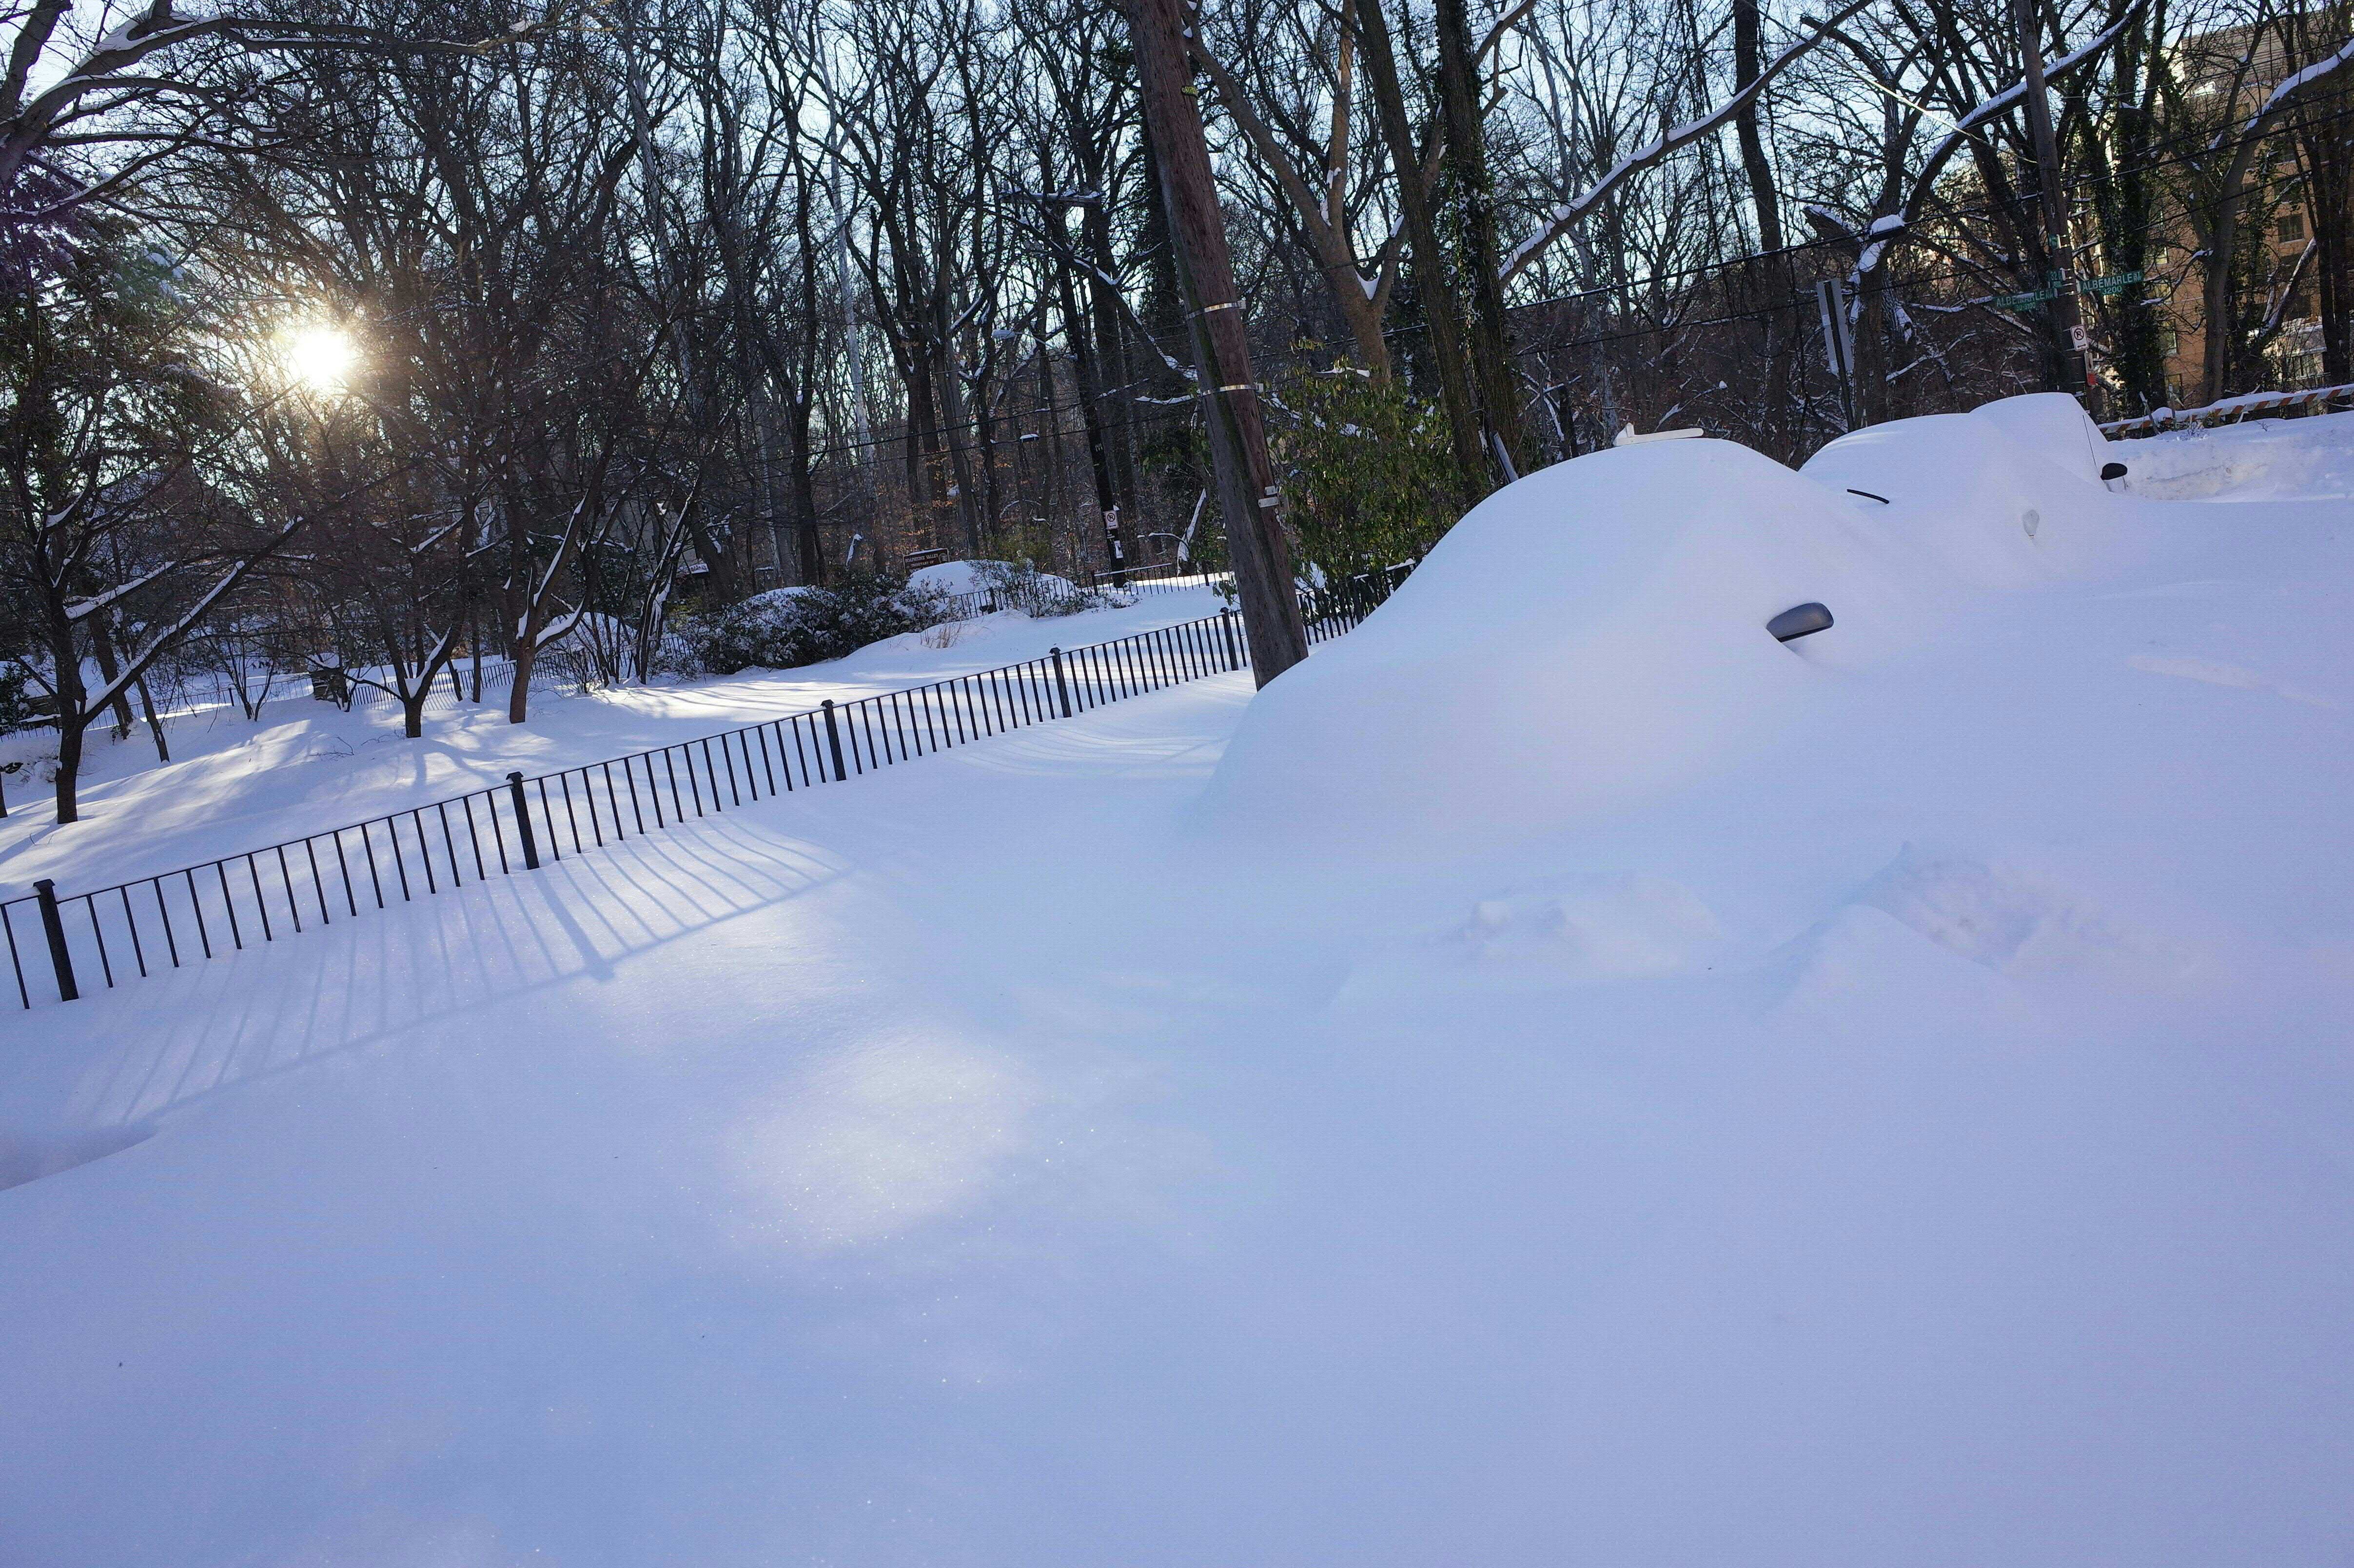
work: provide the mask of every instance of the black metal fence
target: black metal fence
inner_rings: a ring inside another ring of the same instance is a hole
[[[537,777],[511,772],[504,784],[87,893],[62,894],[46,878],[28,895],[0,902],[0,923],[21,1008],[31,1009],[44,957],[58,1001],[75,1001],[93,981],[110,989],[131,980],[550,862],[825,783],[841,782],[958,746],[1246,666],[1250,656],[1240,616],[1225,609],[1216,615],[907,689],[885,693]],[[1357,626],[1405,575],[1404,566],[1302,596],[1310,642],[1328,641]]]

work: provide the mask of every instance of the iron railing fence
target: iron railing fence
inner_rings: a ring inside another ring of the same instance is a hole
[[[46,878],[29,894],[0,902],[0,920],[21,1009],[32,1009],[42,956],[58,1001],[75,1001],[94,977],[106,989],[385,908],[742,808],[768,798],[864,776],[943,750],[1249,665],[1242,619],[1228,608],[1219,614],[941,681],[872,695],[536,777],[511,771],[504,782],[354,823],[84,893],[61,893]],[[1302,595],[1310,643],[1330,641],[1360,624],[1404,577],[1405,567]]]

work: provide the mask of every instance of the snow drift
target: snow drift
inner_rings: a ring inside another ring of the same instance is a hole
[[[1797,473],[1731,441],[1702,440],[1613,449],[1553,466],[1500,491],[1471,511],[1366,625],[1270,685],[1251,706],[1208,789],[1203,808],[1221,830],[1361,843],[1368,836],[1438,850],[1606,812],[1737,757],[1742,738],[1786,722],[1829,696],[1831,683],[1905,650],[1979,590],[2082,570],[2115,547],[2120,506],[2097,480],[2104,441],[2071,398],[2041,394],[1965,414],[1898,421],[1834,441]],[[1765,630],[1772,616],[1809,599],[1825,602],[1838,620],[1831,630],[1784,646]]]
[[[2130,507],[2104,488],[2097,475],[2111,453],[2105,438],[2073,398],[2056,392],[2005,399],[1971,412],[1903,419],[1850,433],[1826,446],[1799,472],[1853,501],[1861,492],[1885,498],[1886,504],[1869,503],[1883,525],[1924,553],[1925,585],[1944,592],[1971,587],[2020,586],[2121,564],[2131,536],[2116,527]]]

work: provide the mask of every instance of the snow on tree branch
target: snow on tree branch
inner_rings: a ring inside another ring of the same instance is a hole
[[[125,596],[188,565],[186,561],[174,560],[91,597],[72,601],[65,607],[69,622],[78,622],[107,608]]]
[[[2354,60],[2354,39],[2350,39],[2336,52],[2300,69],[2276,85],[2263,106],[2242,126],[2240,135],[2243,141],[2253,141],[2306,90]],[[2215,151],[2224,144],[2227,132],[2219,131],[2209,150]]]

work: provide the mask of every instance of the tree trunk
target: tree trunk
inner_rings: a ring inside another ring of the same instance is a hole
[[[2111,99],[2122,106],[2115,113],[2114,153],[2095,135],[2085,142],[2094,160],[2093,197],[2102,227],[2104,270],[2112,275],[2147,269],[2157,189],[2147,166],[2158,110],[2157,89],[2162,68],[2150,41],[2165,37],[2165,0],[2136,14],[2115,46]],[[2158,313],[2143,305],[2139,288],[2111,297],[2105,311],[2111,366],[2119,379],[2126,410],[2144,414],[2168,401],[2163,344]]]
[[[120,672],[120,664],[115,653],[111,637],[105,626],[103,614],[90,616],[92,653],[105,683],[111,685]],[[114,735],[118,741],[127,736],[134,722],[126,693],[118,692],[111,705],[115,716]]]
[[[937,381],[943,438],[964,535],[971,554],[977,557],[983,550],[986,534],[981,515],[981,499],[976,491],[968,442],[960,439],[966,419],[959,356],[949,334],[946,296],[936,291],[933,304],[931,364]]]
[[[78,779],[84,748],[84,725],[68,720],[65,703],[60,701],[58,716],[59,751],[55,780],[57,822],[69,825],[79,820],[78,797]]]
[[[535,592],[535,564],[530,555],[528,514],[512,491],[504,499],[508,547],[506,579],[502,598],[502,630],[510,662],[512,677],[507,705],[508,723],[517,725],[526,721],[529,676],[541,620]],[[421,673],[419,692],[429,692],[438,668],[429,657]],[[711,572],[716,583],[722,568],[714,561]]]
[[[813,182],[805,175],[798,185],[794,227],[802,255],[800,297],[802,323],[794,383],[787,387],[791,471],[791,504],[802,583],[822,587],[827,577],[813,480],[811,450],[811,423],[816,397],[820,313],[818,252],[811,228]],[[855,437],[861,444],[852,450],[854,471],[863,475],[870,454],[863,444],[868,436],[863,374],[853,380],[856,405]],[[854,311],[848,310],[847,270],[844,266],[845,354],[854,360],[858,348]]]
[[[1142,143],[1142,173],[1148,194],[1139,216],[1138,248],[1144,259],[1144,281],[1139,314],[1153,339],[1173,341],[1186,327],[1174,260],[1174,242],[1162,194],[1166,185],[1157,153],[1149,132]],[[1174,375],[1162,366],[1155,373],[1155,388],[1164,394],[1176,389]]]
[[[1759,128],[1755,99],[1736,115],[1735,124],[1742,162],[1756,220],[1760,248],[1768,252],[1783,249],[1785,238],[1772,170]],[[1746,89],[1762,72],[1762,44],[1758,0],[1733,0],[1736,88]]]
[[[2044,313],[2050,326],[2050,351],[2056,372],[2051,387],[2083,398],[2087,387],[2084,355],[2074,341],[2081,323],[2073,255],[2069,247],[2065,202],[2043,62],[2041,28],[2044,18],[2041,0],[2011,0],[2011,9],[2022,52],[2026,115],[2035,156],[2042,246],[2057,292]]]
[[[1862,275],[1854,339],[1856,363],[1854,367],[1861,422],[1867,425],[1886,422],[1892,417],[1888,318],[1888,272],[1885,266],[1876,265]]]
[[[2340,110],[2321,113],[2309,109],[2299,111],[2296,133],[2306,206],[2314,249],[2312,270],[2317,289],[2325,384],[2337,386],[2354,382],[2354,157],[2349,157],[2348,131]]]
[[[157,753],[159,763],[168,764],[171,760],[165,736],[156,714],[146,681],[143,675],[133,683],[139,698],[143,717],[149,728]]]
[[[779,499],[779,437],[773,400],[766,376],[757,366],[748,373],[758,476],[755,488],[761,531],[769,537],[779,585],[782,587],[786,577],[785,525]]]
[[[810,452],[813,397],[806,380],[791,408],[790,432],[792,443],[792,503],[802,581],[812,586],[822,586],[829,577],[822,546]]]
[[[1479,104],[1479,90],[1465,0],[1437,0],[1435,12],[1440,56],[1440,85],[1447,135],[1446,148],[1471,299],[1470,349],[1479,394],[1504,480],[1516,477],[1527,465],[1519,410],[1520,394],[1508,344],[1494,213],[1494,198]],[[1362,0],[1370,8],[1383,0]]]
[[[2242,190],[2239,181],[2228,179],[2200,237],[2203,246],[2201,304],[2205,321],[2205,344],[2200,401],[2210,404],[2230,394],[2238,369],[2240,326],[2233,302],[2239,271],[2237,252]]]
[[[1088,323],[1081,313],[1067,257],[1061,214],[1050,217],[1056,229],[1055,281],[1066,340],[1071,348],[1076,386],[1093,480],[1107,566],[1123,587],[1130,552],[1127,546],[1102,409],[1104,389],[1092,350]]]
[[[1422,309],[1459,479],[1458,503],[1467,503],[1479,493],[1490,464],[1479,440],[1479,425],[1466,370],[1459,333],[1461,311],[1447,270],[1445,252],[1437,237],[1408,118],[1382,0],[1363,0],[1356,7],[1360,38],[1405,217],[1417,296]]]
[[[1109,194],[1099,167],[1090,177],[1101,198],[1082,207],[1080,231],[1089,266],[1085,292],[1091,311],[1098,378],[1108,390],[1099,412],[1107,425],[1116,499],[1124,517],[1141,522],[1132,413],[1131,366],[1125,338],[1123,304],[1115,290],[1101,276],[1117,269],[1108,216]]]
[[[934,405],[934,381],[928,347],[920,338],[905,331],[902,321],[895,319],[891,334],[895,365],[902,378],[907,408],[905,446],[910,508],[919,533],[928,544],[948,537],[939,524],[936,480],[938,440]]]
[[[58,823],[66,824],[78,821],[78,777],[83,755],[85,727],[95,715],[86,712],[88,694],[63,594],[45,595],[43,628],[55,674],[57,723],[59,736],[59,758],[55,779]]]
[[[508,706],[508,722],[513,725],[526,723],[529,683],[538,651],[535,635],[526,635],[516,641],[513,657],[514,677],[511,684]]]

